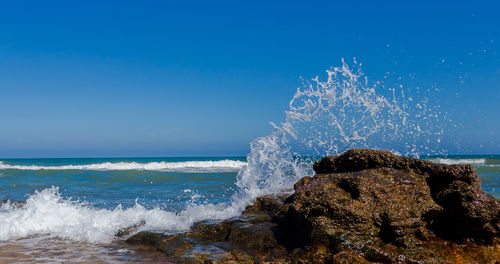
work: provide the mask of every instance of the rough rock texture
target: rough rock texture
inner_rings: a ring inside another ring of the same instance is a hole
[[[500,263],[500,201],[481,191],[479,178],[473,167],[468,165],[442,165],[411,158],[397,156],[385,151],[354,149],[337,156],[325,157],[314,165],[315,177],[305,177],[295,184],[295,191],[293,195],[266,196],[260,197],[244,211],[241,217],[220,222],[203,221],[194,225],[191,232],[167,236],[159,234],[142,232],[129,238],[126,243],[152,246],[182,263],[258,263],[262,262],[283,263]]]
[[[500,236],[500,202],[490,195],[484,193],[477,173],[471,165],[450,165],[436,164],[417,159],[397,156],[387,151],[383,151],[360,149],[352,149],[337,157],[333,156],[327,157],[316,163],[314,167],[319,179],[324,174],[355,172],[367,173],[366,170],[384,168],[390,168],[400,172],[395,172],[417,181],[424,179],[430,189],[430,194],[434,202],[442,208],[437,215],[426,221],[432,225],[431,229],[444,238],[456,240],[461,240],[465,238],[472,238],[479,242],[490,243],[492,238]],[[408,186],[407,184],[395,182],[397,184],[392,186]],[[349,183],[357,180],[347,179]]]
[[[291,238],[298,246],[310,243],[322,243],[329,247],[334,247],[338,236],[343,233],[350,233],[360,236],[380,237],[384,242],[404,246],[408,238],[415,235],[422,237],[428,236],[426,228],[443,209],[433,201],[428,187],[424,179],[411,173],[404,173],[391,169],[384,168],[382,169],[372,169],[353,173],[321,174],[313,178],[305,177],[295,185],[296,192],[291,199],[291,203],[283,222],[289,225],[289,229],[301,229]]]
[[[270,222],[268,215],[259,215],[257,216],[243,216],[237,219],[232,219],[219,222],[204,221],[196,223],[190,232],[171,235],[149,232],[141,232],[134,235],[127,239],[126,243],[142,247],[142,249],[154,249],[165,253],[168,257],[178,260],[179,263],[255,263],[282,260],[285,261],[287,254],[286,249],[278,243],[274,229],[278,224]]]

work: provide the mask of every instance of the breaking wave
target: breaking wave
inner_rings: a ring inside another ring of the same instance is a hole
[[[98,171],[121,170],[140,170],[163,171],[175,171],[198,172],[213,172],[238,171],[247,164],[246,162],[234,160],[221,160],[219,161],[195,161],[173,162],[151,162],[147,163],[131,162],[108,162],[91,164],[75,165],[50,166],[28,165],[23,165],[7,164],[0,161],[0,170],[10,169],[25,170],[94,170]]]
[[[3,204],[0,208],[0,241],[5,240],[22,238],[32,235],[45,235],[82,241],[103,243],[112,241],[119,230],[142,222],[146,223],[138,230],[169,230],[176,231],[187,230],[194,222],[209,218],[214,219],[221,219],[229,217],[235,214],[232,208],[220,205],[197,205],[191,204],[184,210],[178,213],[155,208],[149,210],[137,203],[133,207],[125,208],[119,206],[112,210],[94,208],[86,203],[74,201],[61,197],[58,188],[52,187],[41,191],[37,191],[28,198],[25,205],[20,207],[8,202]]]
[[[475,159],[451,159],[441,158],[437,158],[435,159],[429,159],[429,161],[437,163],[445,164],[450,165],[466,164],[475,165],[482,165],[486,164],[486,160],[485,158]]]

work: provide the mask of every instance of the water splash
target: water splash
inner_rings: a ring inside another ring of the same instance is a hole
[[[402,155],[417,156],[423,153],[439,153],[437,147],[429,148],[430,141],[439,143],[443,134],[443,128],[435,111],[429,107],[426,101],[417,102],[411,98],[405,98],[403,89],[387,88],[380,82],[370,82],[361,70],[361,65],[354,61],[354,68],[350,68],[342,59],[342,66],[329,69],[325,80],[316,77],[308,81],[303,82],[303,86],[298,88],[290,102],[285,121],[278,125],[272,123],[274,130],[270,135],[256,139],[251,145],[251,151],[247,158],[248,165],[241,170],[236,183],[242,192],[241,196],[251,199],[264,194],[288,191],[298,179],[312,173],[311,164],[319,156],[339,154],[351,148],[364,148],[387,149]],[[379,89],[384,90],[380,94]]]

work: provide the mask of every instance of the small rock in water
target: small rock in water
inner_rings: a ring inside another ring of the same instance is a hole
[[[146,223],[145,221],[141,221],[141,222],[132,226],[120,229],[116,234],[115,236],[118,237],[124,237],[130,235],[135,232],[141,227],[145,225]]]

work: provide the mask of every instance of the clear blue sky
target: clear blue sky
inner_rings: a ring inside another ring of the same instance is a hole
[[[271,132],[270,121],[278,122],[282,120],[290,98],[300,84],[300,76],[309,79],[340,63],[342,57],[351,62],[354,56],[363,63],[363,71],[372,80],[381,80],[387,71],[405,78],[410,74],[416,77],[404,85],[440,88],[441,92],[428,94],[431,101],[437,104],[461,127],[450,131],[449,138],[460,137],[464,147],[459,151],[451,142],[447,147],[451,152],[478,153],[500,153],[500,60],[498,55],[500,44],[500,3],[496,1],[389,1],[3,1],[0,10],[0,157],[74,156],[156,156],[237,155],[247,154],[250,140]]]

